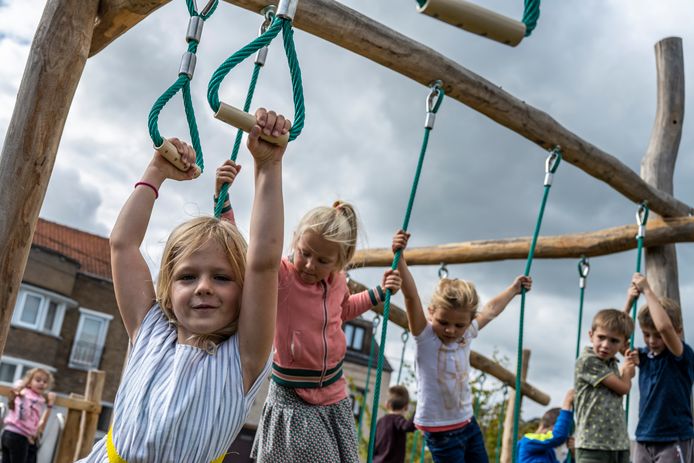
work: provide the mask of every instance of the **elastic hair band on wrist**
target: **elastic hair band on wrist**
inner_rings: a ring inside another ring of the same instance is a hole
[[[141,182],[137,182],[134,186],[135,188],[141,185],[151,188],[155,195],[155,199],[158,199],[158,192],[157,188],[153,185],[147,182],[139,181]]]

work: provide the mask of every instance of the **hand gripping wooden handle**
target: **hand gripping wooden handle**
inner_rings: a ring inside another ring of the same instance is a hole
[[[248,133],[256,123],[256,118],[252,115],[227,104],[222,102],[215,116],[218,119]],[[266,135],[261,132],[260,138],[271,143],[281,146],[287,146],[289,139],[289,133],[275,137],[270,135]]]
[[[200,170],[198,166],[194,164],[186,168],[183,162],[180,154],[176,148],[172,143],[165,139],[164,140],[161,146],[155,148],[160,154],[172,164],[180,170],[185,172],[189,169],[195,169],[194,179],[200,175]]]

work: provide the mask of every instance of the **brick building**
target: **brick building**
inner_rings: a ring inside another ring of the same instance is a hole
[[[100,369],[107,373],[102,399],[103,410],[98,429],[106,432],[128,347],[128,338],[117,308],[111,276],[109,243],[107,238],[95,235],[44,220],[39,219],[15,307],[4,353],[0,359],[0,383],[10,384],[22,377],[25,371],[34,367],[42,367],[52,372],[56,380],[54,391],[64,396],[72,392],[83,393],[88,369]]]

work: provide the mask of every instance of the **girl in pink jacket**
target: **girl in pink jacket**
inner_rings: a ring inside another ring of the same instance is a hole
[[[4,429],[2,437],[2,463],[35,463],[38,448],[37,442],[46,424],[56,397],[55,393],[48,392],[54,381],[51,373],[41,368],[33,368],[28,371],[8,398],[9,411],[4,420]]]
[[[357,239],[357,218],[353,207],[349,204],[338,201],[331,207],[318,207],[310,211],[301,219],[292,239],[292,255],[282,260],[279,273],[278,306],[272,377],[269,392],[257,431],[251,457],[262,463],[297,463],[314,462],[359,463],[359,456],[352,407],[342,369],[342,361],[346,352],[346,342],[342,324],[357,317],[385,299],[385,287],[394,293],[399,290],[401,281],[398,271],[386,270],[380,286],[351,296],[343,269],[354,255]],[[231,183],[240,167],[228,160],[217,172],[216,193],[224,183]],[[223,217],[233,221],[230,205],[226,204]]]

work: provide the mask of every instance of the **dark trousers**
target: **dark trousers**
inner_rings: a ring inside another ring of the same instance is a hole
[[[462,428],[451,431],[437,432],[433,433],[427,432],[424,433],[427,445],[431,453],[435,463],[488,463],[488,458],[484,444],[484,440],[479,426],[474,418],[469,424]]]
[[[5,430],[2,434],[2,463],[36,463],[37,453],[38,449],[36,445],[30,443],[26,436],[10,431]]]

